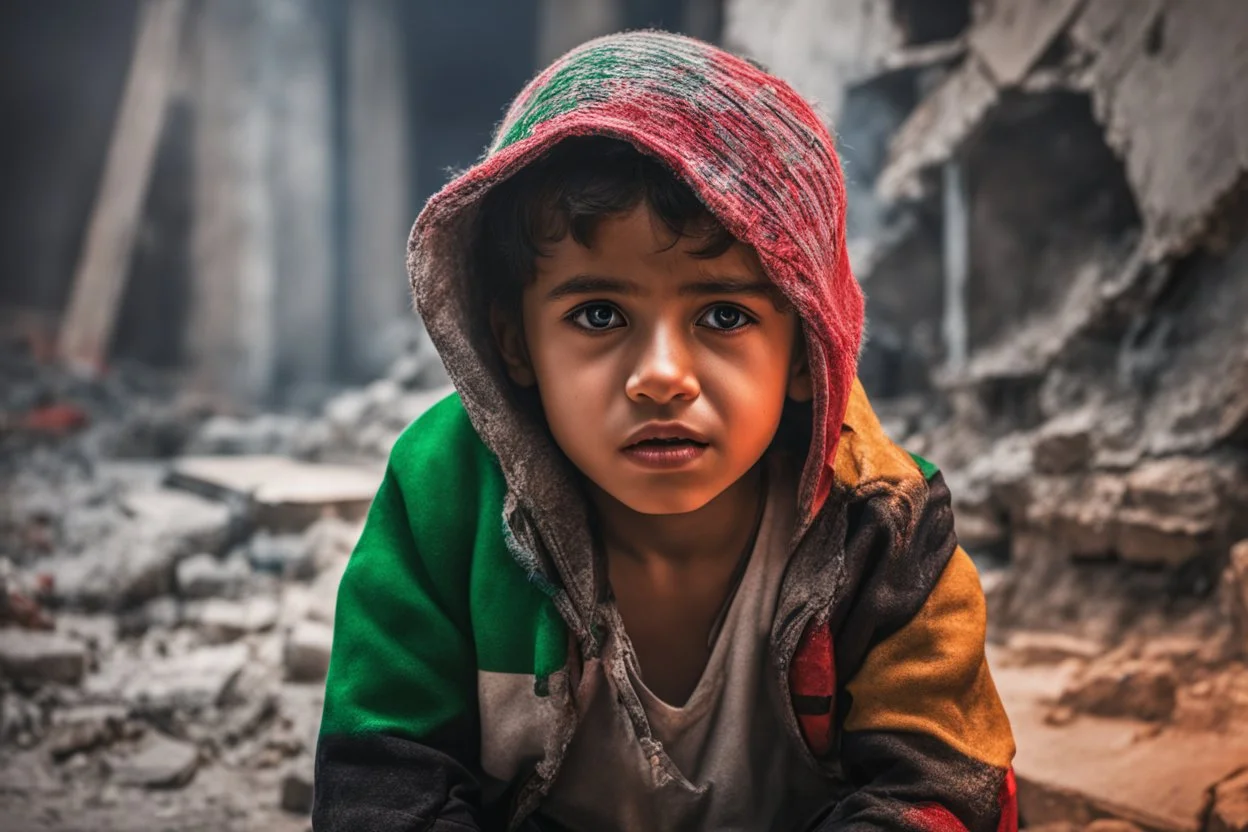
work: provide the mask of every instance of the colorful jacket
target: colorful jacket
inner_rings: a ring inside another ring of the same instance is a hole
[[[984,658],[985,606],[975,569],[956,542],[948,491],[938,470],[887,440],[855,375],[864,303],[845,254],[843,181],[830,136],[812,109],[783,82],[742,60],[699,41],[664,33],[638,32],[598,39],[570,52],[530,83],[511,106],[483,160],[432,198],[415,224],[409,247],[409,268],[417,306],[459,392],[410,426],[398,442],[341,586],[316,766],[314,828],[360,830],[517,828],[526,823],[555,778],[576,723],[572,681],[582,661],[598,654],[604,633],[601,565],[593,558],[588,515],[574,472],[533,410],[519,405],[491,345],[485,311],[473,288],[471,238],[481,195],[564,137],[594,133],[622,138],[664,161],[686,181],[733,235],[756,248],[765,270],[801,315],[815,392],[803,441],[806,451],[790,557],[771,630],[771,677],[790,740],[828,779],[828,806],[814,829],[1008,830],[1017,828],[1010,729]]]

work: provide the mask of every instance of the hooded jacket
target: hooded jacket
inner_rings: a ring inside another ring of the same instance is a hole
[[[471,241],[483,194],[568,136],[599,135],[622,139],[669,165],[737,239],[755,248],[765,271],[800,314],[815,393],[797,514],[770,640],[770,677],[788,737],[828,780],[828,804],[815,829],[1009,830],[1017,827],[1010,728],[984,659],[985,606],[975,569],[956,541],[948,491],[937,468],[897,447],[884,434],[855,375],[864,304],[845,252],[845,188],[830,134],[810,106],[785,83],[745,60],[691,38],[656,32],[635,32],[598,39],[571,51],[529,83],[513,102],[483,159],[431,198],[411,231],[408,266],[417,307],[458,391],[401,435],[339,590],[334,641],[317,752],[314,827],[358,830],[518,828],[530,817],[555,778],[576,724],[574,680],[580,663],[597,656],[604,638],[603,565],[594,557],[588,511],[571,465],[554,443],[540,414],[519,403],[491,341],[486,310],[475,298]]]

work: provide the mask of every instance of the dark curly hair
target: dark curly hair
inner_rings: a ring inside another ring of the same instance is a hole
[[[537,257],[545,255],[547,245],[564,239],[569,233],[577,243],[590,248],[601,219],[630,212],[643,200],[674,236],[673,246],[683,237],[696,238],[701,244],[692,255],[708,259],[724,254],[736,240],[705,207],[689,187],[660,160],[642,152],[626,141],[600,136],[568,138],[486,194],[478,217],[474,249],[479,290],[485,301],[499,304],[506,309],[514,308],[524,287],[535,278]]]

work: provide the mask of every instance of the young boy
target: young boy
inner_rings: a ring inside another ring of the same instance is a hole
[[[386,474],[342,583],[317,759],[314,826],[319,830],[1016,829],[1010,729],[984,660],[985,607],[975,569],[955,541],[948,489],[937,469],[886,439],[855,377],[864,305],[845,254],[845,188],[829,134],[809,106],[784,83],[744,60],[684,36],[641,31],[595,40],[571,52],[530,83],[512,105],[484,159],[431,199],[413,229],[408,265],[418,307],[459,391],[414,423],[395,444]]]

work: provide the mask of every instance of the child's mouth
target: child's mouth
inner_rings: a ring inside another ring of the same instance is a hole
[[[655,468],[676,468],[692,462],[701,456],[709,445],[687,438],[649,438],[624,447],[622,452],[633,461],[646,467]]]

